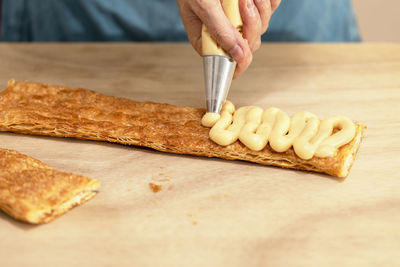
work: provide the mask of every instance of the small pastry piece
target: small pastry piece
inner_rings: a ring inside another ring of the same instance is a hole
[[[7,131],[28,134],[44,135],[106,141],[124,144],[149,147],[160,151],[237,160],[249,161],[264,165],[270,165],[309,171],[321,172],[340,177],[346,177],[349,171],[360,143],[364,127],[359,124],[355,125],[356,130],[354,138],[348,143],[337,150],[333,157],[304,159],[297,156],[292,148],[284,152],[276,152],[268,145],[260,151],[251,150],[238,141],[225,147],[214,143],[209,137],[209,128],[202,126],[201,121],[206,110],[194,108],[147,102],[138,102],[124,98],[118,98],[101,94],[85,89],[74,89],[29,82],[17,82],[10,80],[7,89],[0,93],[0,131]]]
[[[100,185],[98,181],[85,177],[73,174],[58,171],[40,161],[12,150],[0,149],[0,209],[16,219],[33,224],[47,223],[62,215],[75,206],[77,206],[91,199],[96,193]]]

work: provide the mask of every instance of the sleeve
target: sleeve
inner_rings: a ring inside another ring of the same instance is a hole
[[[4,19],[4,31],[1,40],[8,41],[132,41],[183,41],[187,40],[184,28],[180,18],[178,8],[175,0],[132,0],[89,0],[4,0],[4,9],[8,11]]]
[[[269,29],[266,34],[262,37],[263,41],[302,42],[356,42],[360,41],[360,37],[355,15],[352,6],[351,0],[284,0],[272,17]]]

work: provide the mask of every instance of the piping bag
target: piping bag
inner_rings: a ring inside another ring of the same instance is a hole
[[[221,48],[213,38],[212,38],[205,25],[202,26],[202,47],[203,63],[205,87],[206,103],[208,113],[214,113],[219,114],[222,107],[226,100],[231,84],[234,72],[236,67],[236,63],[228,53]],[[221,3],[225,14],[234,27],[241,33],[243,24],[240,14],[239,5],[239,0],[222,0]]]

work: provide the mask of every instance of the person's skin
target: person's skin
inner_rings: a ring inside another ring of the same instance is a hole
[[[222,48],[230,54],[237,63],[237,65],[234,77],[235,78],[242,74],[249,66],[252,60],[252,54],[261,46],[261,35],[267,30],[271,16],[280,4],[281,0],[239,0],[239,6],[241,15],[243,22],[243,36],[236,30],[225,15],[221,5],[221,0],[177,0],[180,12],[189,40],[194,48],[200,55],[202,54],[201,35],[202,24],[206,25],[211,35]]]

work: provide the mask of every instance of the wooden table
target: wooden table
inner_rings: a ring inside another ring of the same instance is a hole
[[[99,142],[0,133],[0,145],[4,148],[14,149],[39,159],[61,170],[85,175],[102,181],[101,191],[94,199],[47,225],[33,226],[17,222],[0,212],[0,266],[306,266],[400,266],[400,45],[390,44],[272,44],[262,46],[249,70],[231,86],[230,100],[239,106],[248,104],[279,107],[291,114],[300,110],[308,110],[320,116],[345,115],[369,126],[350,174],[346,180],[340,180],[324,175],[263,166],[247,163],[167,154],[146,149]],[[200,107],[204,104],[201,60],[188,44],[0,44],[0,83],[3,88],[9,78],[92,89],[104,93],[140,100],[147,100]],[[156,194],[150,190],[149,183],[161,184],[162,190]]]

